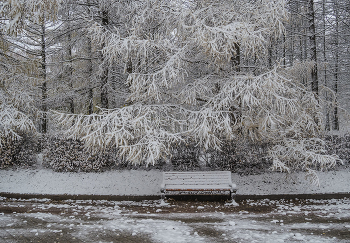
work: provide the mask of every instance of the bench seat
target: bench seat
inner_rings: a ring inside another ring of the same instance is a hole
[[[236,192],[236,185],[232,183],[230,171],[207,171],[203,172],[163,172],[163,182],[161,186],[162,198],[164,199],[166,195],[226,195],[230,195],[232,200]]]

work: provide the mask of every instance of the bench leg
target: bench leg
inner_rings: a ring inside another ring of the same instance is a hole
[[[164,206],[167,205],[169,204],[165,202],[166,197],[165,196],[165,192],[162,192],[161,195],[160,205]]]
[[[235,191],[231,191],[230,195],[231,201],[231,202],[226,204],[226,205],[231,206],[239,206],[239,204],[235,202],[234,198],[235,200],[235,193],[236,195]]]
[[[235,193],[231,191],[230,196],[231,198],[231,202],[233,202],[235,197]]]

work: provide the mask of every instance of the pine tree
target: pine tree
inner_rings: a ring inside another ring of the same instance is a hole
[[[301,169],[307,171],[316,180],[314,169],[330,168],[338,161],[337,157],[326,155],[323,149],[324,144],[320,137],[322,132],[321,125],[322,118],[321,109],[317,96],[316,80],[311,93],[294,74],[298,69],[292,67],[285,69],[274,63],[270,69],[265,65],[251,69],[250,64],[264,63],[269,38],[281,37],[284,32],[283,23],[287,16],[285,1],[266,1],[257,2],[237,1],[204,1],[188,2],[136,1],[119,7],[130,19],[124,22],[124,26],[115,26],[114,30],[101,23],[96,23],[91,29],[95,41],[101,42],[103,56],[112,64],[118,63],[124,65],[130,94],[125,107],[113,109],[101,109],[99,114],[85,115],[56,114],[57,118],[65,128],[70,137],[83,139],[90,148],[97,151],[111,145],[115,145],[126,159],[134,163],[156,163],[157,159],[169,157],[169,147],[194,139],[203,150],[214,148],[219,150],[223,141],[235,142],[249,140],[258,143],[263,141],[271,144],[269,155],[275,170],[288,171],[292,169]],[[255,62],[250,61],[252,56],[256,57]]]

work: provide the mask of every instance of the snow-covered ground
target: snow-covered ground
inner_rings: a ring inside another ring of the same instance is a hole
[[[245,204],[234,207],[214,202],[190,202],[185,204],[176,202],[171,202],[165,206],[157,201],[129,202],[97,201],[79,201],[67,200],[60,203],[48,200],[9,200],[0,197],[0,242],[128,242],[159,242],[163,243],[188,242],[206,242],[210,243],[223,242],[272,242],[309,242],[316,243],[349,242],[350,236],[350,199],[278,201],[271,200],[245,201]],[[194,208],[190,213],[182,211]],[[262,213],[253,210],[263,209]]]
[[[160,195],[160,187],[162,180],[162,172],[158,170],[149,170],[151,171],[137,170],[111,171],[100,173],[61,173],[46,169],[19,169],[17,170],[0,170],[0,192],[13,193],[43,194],[96,195],[134,195],[138,196],[147,195]],[[342,193],[350,193],[350,167],[337,171],[319,172],[320,187],[313,185],[305,178],[305,174],[301,173],[283,174],[285,173],[266,173],[259,175],[250,175],[244,176],[236,174],[232,174],[232,181],[237,184],[238,188],[237,195],[254,195],[287,194]]]

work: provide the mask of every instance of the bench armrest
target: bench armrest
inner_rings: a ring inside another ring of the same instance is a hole
[[[233,188],[233,189],[237,188],[237,185],[234,183],[231,182],[233,181],[229,182],[229,186]]]
[[[164,193],[165,191],[165,184],[161,184],[161,190],[160,188],[161,193]]]
[[[236,193],[237,189],[237,185],[236,184],[232,184],[231,186],[232,190],[231,188],[232,192]]]

